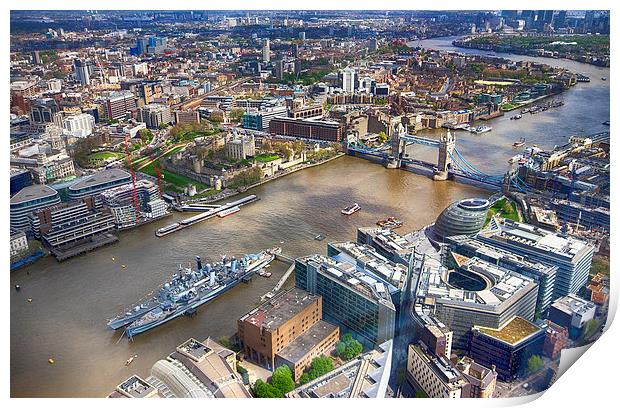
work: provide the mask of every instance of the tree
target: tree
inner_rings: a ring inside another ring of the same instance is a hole
[[[344,359],[349,360],[356,357],[363,351],[363,347],[361,343],[352,337],[351,333],[347,333],[343,335],[340,341],[336,347],[336,353],[339,357]]]
[[[297,140],[293,142],[292,147],[295,154],[299,154],[301,153],[305,150],[306,146],[304,142],[300,140]]]
[[[244,110],[240,108],[236,108],[231,111],[230,118],[231,122],[235,122],[236,123],[240,121],[244,113]]]
[[[280,366],[273,372],[271,380],[271,385],[281,392],[283,395],[291,391],[295,388],[295,384],[292,377],[292,373],[289,367],[285,365]]]
[[[300,384],[304,384],[313,380],[333,370],[334,366],[332,359],[326,356],[322,355],[315,358],[312,361],[309,371],[303,374],[300,378]]]
[[[544,367],[544,362],[542,358],[538,355],[532,355],[528,360],[528,371],[531,375],[532,374],[538,371]]]
[[[139,132],[139,138],[145,143],[150,143],[154,136],[150,129],[141,129]]]
[[[346,349],[346,344],[342,341],[341,341],[337,344],[336,349],[336,354],[339,356],[343,355]]]
[[[427,394],[423,391],[421,390],[417,390],[415,393],[415,398],[428,398]]]
[[[386,142],[388,138],[387,134],[383,131],[382,131],[378,133],[379,140],[382,144]]]
[[[594,319],[592,319],[586,323],[581,335],[581,340],[583,341],[589,339],[597,330],[599,326],[598,322]]]
[[[234,176],[231,181],[230,186],[234,188],[238,187],[245,186],[258,182],[261,178],[262,174],[262,170],[258,167],[254,167],[247,170],[241,172]]]
[[[217,341],[219,344],[229,349],[233,348],[232,347],[232,343],[229,338],[225,336],[221,336]]]
[[[81,167],[86,167],[90,164],[88,162],[88,157],[92,151],[97,145],[94,138],[81,138],[74,144],[73,149],[73,157],[76,161]]]
[[[337,142],[333,142],[331,143],[330,144],[330,148],[336,152],[340,152],[342,149],[342,144],[341,144]]]
[[[254,393],[256,397],[261,398],[283,398],[283,393],[271,384],[267,383],[260,379],[258,379],[254,386]]]

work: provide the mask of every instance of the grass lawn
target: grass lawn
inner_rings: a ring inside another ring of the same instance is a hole
[[[89,154],[88,156],[88,160],[105,160],[111,158],[117,158],[115,159],[123,158],[125,155],[121,153],[105,151],[100,151],[102,152],[97,152]]]
[[[162,176],[162,181],[168,185],[163,188],[167,191],[171,191],[182,192],[185,187],[190,184],[195,185],[198,191],[208,188],[207,185],[198,181],[182,175],[163,169],[159,168]],[[154,167],[159,164],[159,159],[155,160],[142,168],[136,170],[157,178],[157,174]],[[164,155],[164,157],[168,157],[178,151],[184,148],[186,145],[181,145],[173,148]],[[142,161],[148,159],[148,157],[143,157],[137,160]],[[133,162],[135,165],[136,161]]]
[[[255,155],[255,160],[261,162],[265,163],[276,160],[280,158],[278,155],[266,154],[260,154],[256,156]]]
[[[208,186],[200,182],[179,174],[171,172],[165,169],[161,169],[162,181],[171,184],[175,187],[174,191],[180,191],[188,185],[191,184],[195,185],[198,191],[208,188]],[[157,177],[154,164],[150,162],[150,164],[141,169],[140,171],[154,177]]]
[[[520,105],[521,104],[516,104],[506,103],[502,105],[501,105],[500,109],[504,111],[511,110],[518,108]]]
[[[499,81],[481,80],[477,80],[473,82],[477,83],[475,84],[488,85],[507,86],[509,86],[513,84],[513,82],[507,81]]]
[[[498,215],[503,218],[510,219],[515,221],[519,221],[519,215],[515,203],[511,201],[507,201],[507,199],[503,198],[495,203],[488,211],[486,223],[490,222],[491,218],[495,215]]]
[[[220,129],[212,129],[214,130],[196,131],[190,131],[177,135],[171,138],[176,142],[188,141],[192,141],[199,137],[211,136],[220,132]]]

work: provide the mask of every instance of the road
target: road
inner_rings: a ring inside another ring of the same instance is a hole
[[[410,391],[402,374],[404,369],[406,371],[408,348],[415,334],[415,327],[414,323],[415,315],[415,295],[417,291],[417,285],[419,277],[418,271],[421,271],[424,263],[424,254],[414,252],[414,263],[409,274],[409,278],[403,290],[404,295],[401,301],[399,318],[396,328],[397,332],[394,339],[393,346],[393,354],[391,372],[389,383],[390,387],[395,390],[397,395],[407,395]]]
[[[557,366],[553,365],[553,366],[545,368],[521,381],[513,383],[505,395],[505,397],[519,397],[538,393],[547,390],[557,370]],[[527,388],[523,386],[527,383]]]

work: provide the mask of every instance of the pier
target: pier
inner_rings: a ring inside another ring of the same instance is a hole
[[[272,290],[261,297],[261,302],[271,298],[281,289],[284,284],[288,279],[295,269],[295,263],[293,258],[282,254],[275,254],[276,259],[282,262],[290,264],[289,268],[288,268],[284,274],[278,281]]]
[[[184,219],[178,223],[174,223],[156,230],[156,236],[161,237],[167,235],[216,216],[220,213],[235,207],[240,207],[258,200],[259,198],[255,195],[251,195],[227,204],[216,206],[210,206],[214,208],[208,209],[200,214]]]

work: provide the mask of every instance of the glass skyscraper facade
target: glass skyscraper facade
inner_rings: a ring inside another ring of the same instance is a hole
[[[317,255],[297,259],[295,269],[295,286],[311,293],[321,295],[323,299],[323,315],[324,319],[340,326],[343,334],[349,332],[366,347],[373,347],[394,337],[395,323],[395,308],[384,285],[376,281],[377,285],[372,284],[371,279],[356,270],[354,266],[346,263],[338,263],[328,258]]]

